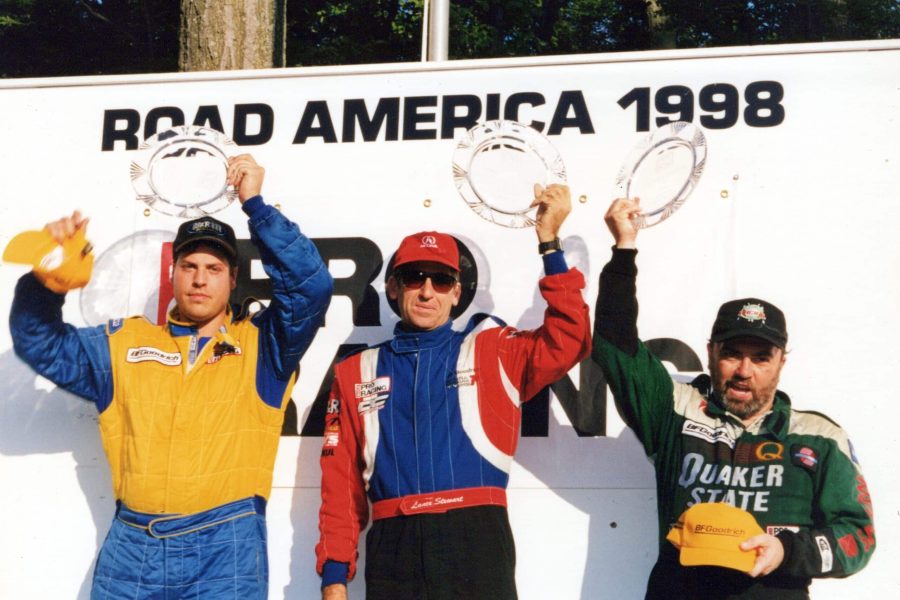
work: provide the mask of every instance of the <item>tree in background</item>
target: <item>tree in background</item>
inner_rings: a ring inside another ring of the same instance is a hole
[[[420,61],[423,0],[183,0],[180,4],[171,0],[0,0],[0,77],[14,77],[159,72],[205,69],[256,68],[273,65],[299,66]],[[900,2],[896,0],[451,0],[450,58],[457,59],[760,44],[900,38]],[[195,36],[206,36],[206,42],[193,41]]]
[[[232,0],[226,3],[219,0],[181,0],[179,69],[183,71],[210,71],[269,68],[275,65],[276,48],[275,43],[276,4],[274,0]]]

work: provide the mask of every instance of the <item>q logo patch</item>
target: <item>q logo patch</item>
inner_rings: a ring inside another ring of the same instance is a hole
[[[776,442],[763,442],[755,446],[755,457],[761,461],[771,461],[783,459],[784,446],[780,443]]]

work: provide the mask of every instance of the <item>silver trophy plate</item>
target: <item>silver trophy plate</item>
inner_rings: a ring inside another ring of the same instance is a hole
[[[504,227],[519,228],[535,226],[536,209],[530,206],[534,199],[534,183],[545,187],[554,183],[566,183],[566,168],[558,152],[546,137],[529,126],[510,120],[494,120],[476,126],[466,132],[458,142],[452,158],[452,173],[454,182],[462,198],[475,213],[487,220]]]
[[[707,153],[706,140],[701,130],[690,123],[679,121],[660,127],[634,148],[625,161],[616,179],[616,184],[624,196],[630,198],[639,198],[643,211],[635,219],[635,226],[644,228],[658,224],[673,214],[688,198],[696,186],[703,172]]]
[[[138,199],[159,212],[184,218],[194,218],[214,213],[225,207],[237,198],[237,191],[227,185],[227,173],[228,159],[225,149],[235,143],[220,132],[200,126],[179,126],[158,133],[148,139],[140,146],[137,156],[130,166],[131,180]]]

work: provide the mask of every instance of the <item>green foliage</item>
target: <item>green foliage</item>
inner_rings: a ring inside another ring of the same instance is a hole
[[[696,47],[785,43],[816,42],[840,40],[882,39],[900,37],[900,4],[895,0],[787,0],[763,2],[750,0],[658,0],[662,15],[666,17],[666,28],[674,33],[677,47],[690,48]]]
[[[17,77],[153,72],[177,70],[179,3],[171,0],[1,0],[0,5],[0,77]]]
[[[449,52],[451,59],[583,53],[650,49],[672,45],[683,48],[777,43],[900,38],[900,2],[896,0],[657,0],[659,20],[648,16],[648,0],[451,0]],[[181,3],[174,0],[0,0],[0,77],[15,77],[176,71]],[[423,0],[275,0],[285,3],[287,66],[404,62],[421,60]]]
[[[451,21],[450,50],[451,58],[467,58],[584,53],[646,48],[650,38],[644,0],[547,0],[511,0],[502,3],[479,0],[460,0],[451,4]]]
[[[292,66],[374,63],[419,60],[421,46],[422,0],[371,0],[367,1],[337,0],[287,0],[287,65]]]

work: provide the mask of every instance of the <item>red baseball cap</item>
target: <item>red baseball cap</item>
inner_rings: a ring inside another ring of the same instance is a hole
[[[394,265],[395,269],[402,265],[414,262],[430,261],[444,265],[459,272],[459,250],[455,239],[447,234],[432,231],[416,233],[408,236],[403,239],[395,255]]]

